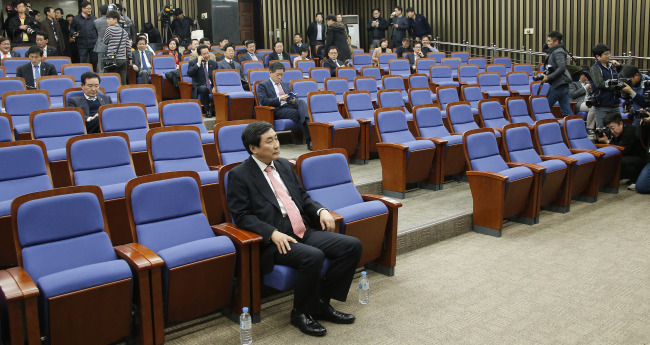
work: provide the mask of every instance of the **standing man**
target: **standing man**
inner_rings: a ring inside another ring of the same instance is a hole
[[[188,67],[187,73],[192,79],[193,89],[192,87],[193,98],[199,96],[203,109],[204,114],[208,117],[214,117],[210,105],[210,101],[209,94],[216,91],[211,78],[214,70],[218,70],[218,66],[217,62],[210,60],[209,54],[210,50],[207,45],[200,45],[197,49],[199,54],[196,60],[190,60]]]
[[[391,44],[393,48],[399,47],[402,41],[406,36],[406,32],[410,28],[408,18],[404,17],[402,12],[403,10],[401,6],[396,6],[394,10],[391,14],[388,24],[392,26],[392,31],[390,37]]]
[[[544,75],[543,83],[549,83],[550,88],[547,96],[550,108],[559,100],[561,111],[563,116],[567,116],[574,115],[570,107],[569,84],[572,81],[571,76],[566,67],[567,52],[561,42],[563,36],[560,32],[552,31],[547,36],[547,42],[549,49],[549,55],[545,64],[549,70]]]
[[[351,58],[351,51],[348,42],[347,37],[347,33],[345,29],[345,25],[341,23],[336,21],[336,17],[331,14],[327,16],[326,21],[328,27],[325,50],[329,53],[331,47],[335,46],[338,50],[338,59],[345,61]]]
[[[326,28],[323,22],[323,12],[318,12],[315,17],[315,21],[309,24],[307,31],[307,36],[309,39],[309,43],[311,48],[311,52],[312,56],[317,57],[316,45],[323,45],[326,36]]]
[[[247,52],[241,55],[240,58],[240,62],[249,61],[262,61],[261,57],[255,52],[256,50],[256,44],[254,40],[249,40],[245,42],[245,48]],[[226,43],[227,45],[227,40]]]
[[[93,24],[94,24],[98,37],[103,38],[106,30],[108,28],[107,19],[106,15],[108,11],[108,5],[104,4],[99,7],[101,17],[95,20]],[[97,55],[98,63],[98,73],[104,73],[104,67],[102,62],[105,55],[107,51],[107,46],[102,39],[98,39],[94,47],[94,51]]]
[[[152,69],[151,64],[151,59],[153,55],[151,51],[147,49],[147,41],[145,36],[139,36],[136,40],[136,45],[137,49],[131,53],[132,57],[131,60],[132,64],[131,66],[136,73],[137,77],[140,77],[141,79],[139,83],[144,84],[148,84],[150,81],[150,77]]]
[[[16,71],[16,77],[20,77],[24,78],[26,86],[32,89],[36,89],[36,80],[42,76],[58,75],[54,65],[42,61],[42,57],[43,51],[37,46],[31,46],[26,53],[26,54],[30,61],[29,63],[19,66]]]
[[[112,103],[111,98],[98,92],[99,90],[100,79],[99,75],[93,72],[84,72],[81,76],[82,89],[84,93],[82,96],[72,97],[67,100],[67,107],[78,107],[82,109],[87,133],[99,133],[99,121],[98,114],[99,108],[103,105]]]
[[[409,34],[411,38],[419,41],[424,36],[432,35],[432,30],[426,18],[421,14],[416,14],[414,8],[411,7],[407,9],[406,14],[408,18],[409,24]]]
[[[343,23],[343,15],[341,13],[337,13],[336,16],[336,22],[343,24],[346,31],[346,35],[350,34],[349,33],[348,30],[347,25],[344,24],[346,23]]]
[[[115,54],[116,58],[116,63],[118,67],[117,73],[120,73],[122,85],[127,85],[126,73],[128,68],[127,51],[128,50],[130,58],[130,46],[129,41],[130,39],[128,34],[119,24],[120,15],[119,12],[113,10],[108,12],[106,16],[108,26],[103,37],[103,42],[107,47],[107,54]]]
[[[174,34],[179,36],[181,39],[180,45],[187,46],[190,42],[191,34],[191,30],[196,27],[197,21],[193,20],[189,17],[185,17],[183,13],[182,9],[178,8],[176,12],[176,18],[171,24],[171,28]]]
[[[240,74],[240,79],[242,83],[243,90],[249,91],[249,86],[247,80],[247,76],[242,73],[241,64],[234,59],[235,55],[234,44],[228,43],[225,48],[224,59],[218,62],[218,69],[232,69],[237,70]]]
[[[65,41],[67,40],[67,36],[64,36],[62,29],[59,23],[56,18],[55,14],[55,10],[51,7],[45,7],[44,11],[46,18],[40,23],[41,31],[45,32],[48,40],[47,45],[55,49],[56,54],[63,55],[66,53],[66,48]],[[38,44],[38,34],[37,36],[37,46]],[[50,56],[49,54],[44,56]]]
[[[385,38],[385,33],[388,28],[388,23],[381,15],[379,7],[373,9],[372,17],[368,23],[367,29],[369,33],[368,34],[368,38],[371,42],[370,48],[373,49],[379,47],[381,39]]]
[[[274,117],[278,119],[290,119],[300,125],[306,140],[308,148],[311,152],[312,148],[310,133],[307,125],[309,118],[307,105],[305,101],[296,97],[287,102],[288,97],[292,91],[288,82],[282,82],[282,77],[285,71],[285,66],[277,61],[270,66],[270,79],[262,82],[258,84],[257,93],[259,101],[262,106],[270,106],[275,107]]]
[[[28,14],[26,2],[22,0],[18,0],[14,4],[17,14],[10,18],[6,22],[6,29],[8,37],[10,38],[14,46],[23,46],[30,45],[35,42],[34,32],[39,29],[39,24],[32,19]]]
[[[81,13],[74,17],[70,26],[70,30],[75,39],[75,40],[79,54],[79,59],[81,63],[91,63],[95,70],[97,65],[97,55],[94,50],[98,37],[94,22],[96,18],[92,14],[92,5],[87,1],[83,1],[81,4]]]
[[[43,57],[59,56],[57,49],[55,47],[48,45],[49,40],[48,36],[49,35],[42,31],[38,31],[35,33],[36,41],[36,45],[41,49],[43,53]]]
[[[624,66],[615,60],[610,60],[611,53],[610,48],[606,45],[601,43],[596,45],[592,50],[592,53],[597,60],[595,64],[591,66],[590,73],[594,87],[593,93],[594,95],[594,111],[596,127],[602,129],[604,125],[603,120],[609,114],[616,114],[621,115],[620,108],[620,99],[621,91],[627,91],[627,93],[633,93],[632,89],[627,85],[623,90],[619,90],[616,85],[607,86],[606,81],[612,79],[619,79],[618,74]]]
[[[285,265],[296,269],[293,309],[291,313],[291,324],[304,333],[313,336],[324,336],[328,331],[316,320],[325,320],[339,324],[352,324],[355,316],[337,311],[329,304],[332,298],[341,301],[346,301],[353,276],[362,251],[361,242],[356,238],[332,232],[334,228],[334,221],[329,211],[318,203],[312,200],[304,190],[290,163],[285,159],[280,158],[279,142],[271,124],[259,121],[247,125],[242,134],[243,144],[251,156],[229,172],[227,200],[235,224],[245,230],[255,232],[263,238],[260,257],[261,271],[268,274],[275,264]],[[321,274],[325,257],[331,261],[323,280]],[[318,230],[309,226],[311,220],[320,225]]]

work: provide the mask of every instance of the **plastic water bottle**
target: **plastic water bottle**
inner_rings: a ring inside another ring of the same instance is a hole
[[[359,282],[359,302],[364,305],[369,303],[369,282],[366,271],[362,271],[361,276]]]
[[[243,312],[240,317],[240,338],[241,344],[246,345],[252,344],[252,320],[250,314],[248,313],[249,309],[247,307],[243,307]]]

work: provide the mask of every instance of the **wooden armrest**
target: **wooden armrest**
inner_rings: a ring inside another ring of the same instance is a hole
[[[317,122],[309,122],[308,125],[308,127],[314,127],[333,128],[334,125],[329,123]]]
[[[519,96],[520,94],[520,92],[516,90],[508,90],[511,94],[513,96]]]
[[[466,174],[468,177],[470,176],[485,177],[499,181],[504,181],[508,180],[509,177],[505,175],[497,173],[492,172],[480,171],[467,171]]]
[[[2,270],[4,271],[0,271],[0,289],[4,296],[5,302],[10,302],[20,300],[23,298],[23,294],[20,288],[17,283],[9,272]]]
[[[595,150],[583,149],[570,149],[571,152],[575,154],[576,153],[582,153],[584,152],[589,153],[593,155],[597,158],[600,158],[604,156],[606,154],[603,152]]]
[[[223,97],[228,98],[229,96],[228,94],[216,92],[212,92],[213,96],[213,98],[216,97]]]
[[[239,246],[249,245],[255,243],[263,242],[263,238],[259,235],[255,233],[238,228],[235,224],[231,223],[224,223],[211,226],[214,233],[219,235],[226,236]]]
[[[563,161],[564,163],[568,165],[572,165],[577,163],[577,159],[570,157],[554,155],[540,155],[540,158],[545,161],[555,159]]]
[[[223,168],[223,165],[219,165],[215,166],[209,166],[209,169],[212,171],[219,171],[222,166]]]
[[[402,144],[392,143],[376,143],[377,147],[382,147],[394,149],[398,150],[405,151],[408,149],[408,146]]]
[[[356,118],[358,119],[354,119],[358,121],[360,125],[367,124],[365,123],[369,124],[372,122],[368,119],[360,118]]]
[[[31,297],[37,297],[40,293],[36,285],[32,279],[26,271],[21,267],[14,267],[7,270],[6,272],[10,274],[16,285],[20,290],[23,299]]]
[[[534,172],[539,173],[543,172],[547,169],[546,168],[542,166],[530,163],[520,162],[508,162],[507,164],[510,168],[517,167],[525,167],[529,169]]]
[[[372,194],[361,194],[363,200],[366,201],[371,201],[376,200],[381,202],[385,204],[387,207],[392,208],[398,208],[402,206],[402,203],[398,201],[391,198],[386,197]]]
[[[343,222],[343,217],[335,212],[328,210],[331,215],[334,219],[335,223],[335,227],[333,231],[332,232],[336,233],[340,233],[341,231],[341,225]],[[320,227],[320,223],[318,226]]]
[[[430,137],[416,137],[416,140],[429,140],[433,142],[437,145],[435,146],[442,145],[446,145],[448,142],[448,140],[440,138]]]
[[[255,106],[254,109],[255,114],[255,118],[260,121],[264,121],[269,123],[273,125],[274,123],[274,112],[275,108],[270,106]]]
[[[609,144],[596,144],[594,145],[598,148],[609,147],[613,147],[617,149],[622,152],[623,151],[625,150],[625,147],[617,145]]]
[[[482,91],[483,97],[487,99],[488,98],[490,98],[489,93],[485,91]]]
[[[115,248],[117,255],[131,264],[133,262],[132,268],[133,267],[140,271],[157,267],[164,265],[164,261],[154,252],[142,244],[136,243],[129,243]],[[143,259],[149,264],[145,268]],[[141,268],[137,265],[143,266]]]

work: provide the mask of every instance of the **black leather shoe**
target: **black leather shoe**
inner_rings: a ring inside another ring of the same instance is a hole
[[[308,139],[307,142],[307,147],[309,151],[313,151],[313,148],[311,139]]]
[[[314,315],[315,319],[320,320],[324,320],[332,322],[338,324],[352,324],[355,320],[355,316],[351,314],[342,313],[334,309],[329,303],[321,302],[321,313]]]
[[[209,109],[206,113],[205,117],[207,118],[211,118],[214,117],[214,113],[210,110]]]
[[[302,332],[308,335],[315,336],[326,336],[327,330],[319,322],[313,319],[311,315],[304,313],[300,313],[298,310],[294,309],[291,312],[291,324],[296,327]]]

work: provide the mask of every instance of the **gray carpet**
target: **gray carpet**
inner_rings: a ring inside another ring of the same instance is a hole
[[[305,336],[289,324],[290,295],[264,303],[261,323],[253,325],[254,344],[295,344],[302,343],[327,344],[650,344],[650,236],[647,223],[649,202],[648,197],[621,189],[620,195],[600,194],[596,204],[573,202],[570,214],[543,212],[540,223],[534,226],[507,223],[500,239],[470,232],[398,256],[396,275],[389,278],[370,271],[371,301],[369,305],[359,305],[354,288],[347,303],[334,303],[335,307],[358,316],[355,325],[334,325],[327,322],[328,335],[322,339]],[[170,328],[166,332],[167,344],[237,344],[239,340],[238,326],[220,315],[212,315],[202,319]]]

